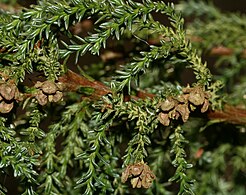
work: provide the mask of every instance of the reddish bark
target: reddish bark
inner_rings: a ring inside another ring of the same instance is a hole
[[[59,78],[59,81],[65,84],[66,90],[71,91],[75,91],[80,87],[89,87],[95,90],[93,94],[91,95],[92,99],[98,99],[103,96],[112,93],[111,89],[102,83],[97,81],[92,81],[85,77],[77,74],[69,70],[65,75]],[[214,119],[219,120],[230,123],[237,124],[246,124],[246,109],[238,108],[233,106],[227,105],[226,104],[223,110],[207,111],[208,118],[212,120]],[[126,96],[124,97],[124,101],[129,101],[132,99],[139,99],[152,98],[156,95],[148,93],[147,93],[141,90],[142,91],[138,91],[137,96]]]
[[[225,105],[224,109],[222,110],[217,110],[208,112],[208,117],[211,119],[215,119],[223,121],[234,124],[246,124],[246,110],[241,108],[239,108],[229,105]]]
[[[89,80],[89,79],[83,76],[79,75],[75,73],[70,70],[68,70],[68,72],[66,74],[59,78],[59,82],[62,82],[65,86],[66,90],[71,91],[75,91],[81,87],[89,87],[95,90],[92,96],[97,99],[107,94],[112,93],[112,92],[107,86],[102,83],[98,81]]]

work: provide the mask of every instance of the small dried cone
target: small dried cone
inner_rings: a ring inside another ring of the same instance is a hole
[[[169,126],[170,122],[170,120],[168,114],[164,113],[161,112],[160,114],[159,112],[158,119],[160,122],[161,123],[165,126]]]
[[[189,96],[189,100],[192,104],[197,105],[195,106],[202,105],[204,103],[205,99],[205,97],[203,91],[199,90],[200,91],[192,91]]]
[[[4,113],[9,113],[12,109],[14,105],[14,104],[12,101],[11,103],[7,103],[3,101],[1,101],[0,104],[0,112],[6,114]]]
[[[41,90],[37,93],[36,98],[37,100],[40,105],[45,106],[43,105],[47,104],[48,100],[47,96],[44,94],[43,94]]]
[[[170,98],[167,99],[163,102],[161,104],[161,109],[164,111],[168,111],[172,109],[173,107],[174,109],[175,104],[174,100]]]
[[[4,99],[8,100],[12,100],[15,96],[15,94],[17,90],[17,88],[14,84],[4,83],[5,84],[1,84],[0,87],[0,93]]]
[[[176,111],[179,112],[182,118],[183,122],[186,122],[188,120],[190,112],[188,108],[188,105],[186,104],[180,104],[176,107]]]
[[[53,94],[53,102],[57,102],[61,100],[63,96],[63,93],[59,91],[58,90],[55,94],[54,96]]]
[[[122,174],[121,179],[123,183],[125,183],[129,177],[133,177],[131,180],[131,184],[133,188],[142,188],[140,187],[148,188],[150,187],[152,183],[155,178],[155,176],[151,170],[150,170],[149,166],[144,163],[135,163],[137,164],[129,165],[128,165],[124,172]]]
[[[49,94],[54,94],[58,89],[55,83],[52,81],[46,80],[48,81],[44,81],[41,88],[44,93]]]

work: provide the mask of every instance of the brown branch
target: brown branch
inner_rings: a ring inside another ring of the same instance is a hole
[[[245,125],[246,123],[246,109],[239,108],[229,105],[225,105],[224,109],[222,110],[217,110],[208,112],[208,115],[209,119],[216,120],[214,119],[219,120],[234,124],[238,124]]]
[[[65,75],[59,78],[59,81],[63,83],[68,91],[75,91],[81,87],[89,87],[95,90],[93,94],[91,94],[90,98],[94,99],[98,99],[104,95],[112,93],[111,89],[102,83],[97,81],[92,81],[87,78],[77,74],[69,70]],[[216,110],[214,111],[210,110],[206,112],[209,119],[214,120],[220,120],[228,123],[245,125],[246,123],[246,109],[238,108],[233,106],[227,105],[225,105],[224,110]],[[139,99],[152,98],[156,95],[148,93],[147,93],[141,90],[142,91],[138,91],[137,96],[125,96],[124,101],[129,101],[132,99]]]
[[[109,87],[98,81],[93,81],[83,76],[79,75],[75,73],[70,70],[68,70],[68,72],[64,75],[59,78],[59,82],[63,83],[63,86],[64,84],[66,90],[71,91],[75,91],[79,89],[81,87],[88,87],[94,89],[94,91],[92,95],[93,98],[97,99],[107,94],[112,93],[112,92]]]
[[[75,91],[79,89],[81,87],[88,87],[94,89],[94,91],[91,96],[93,99],[97,99],[105,95],[112,93],[112,90],[108,87],[102,83],[98,81],[93,81],[89,79],[70,70],[68,70],[68,72],[64,75],[60,77],[59,78],[59,82],[63,83],[64,87],[65,85],[65,90],[70,91]],[[125,96],[125,101],[129,101],[132,99],[143,99],[148,98],[146,97],[153,98],[154,96],[154,94],[147,93],[144,91],[140,90],[137,92],[137,96]]]

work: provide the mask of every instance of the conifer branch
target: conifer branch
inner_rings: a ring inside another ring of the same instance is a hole
[[[66,90],[71,91],[75,91],[79,89],[81,87],[88,87],[93,89],[94,90],[91,95],[90,97],[93,99],[99,99],[105,95],[113,93],[111,89],[102,83],[97,81],[92,81],[87,78],[77,74],[69,70],[68,73],[63,76],[59,78],[59,81],[63,83],[66,87]],[[246,110],[241,108],[236,108],[238,107],[234,106],[225,105],[223,110],[213,110],[209,109],[207,113],[208,117],[212,120],[220,120],[224,122],[236,124],[246,124]],[[126,101],[130,101],[131,99],[135,100],[139,99],[154,98],[155,94],[148,93],[142,90],[139,90],[136,96],[133,96],[125,95],[124,100]]]
[[[34,5],[15,11],[0,10],[0,193],[10,193],[2,179],[6,177],[10,180],[15,179],[18,192],[26,195],[41,194],[148,194],[166,194],[169,181],[177,181],[180,187],[172,186],[168,189],[178,194],[214,194],[218,193],[245,194],[244,185],[237,177],[244,178],[246,156],[243,136],[245,132],[246,117],[245,104],[245,77],[244,73],[246,61],[245,19],[244,15],[222,13],[211,4],[200,1],[190,0],[177,5],[161,1],[143,0],[139,2],[131,0],[67,0],[38,0]],[[209,51],[213,55],[218,55],[215,63],[218,67],[218,74],[213,75],[201,54]],[[100,61],[90,64],[81,60],[88,55],[99,56]],[[187,70],[192,72],[195,77],[192,84],[186,77]],[[156,12],[165,17],[165,22],[158,21],[155,16]],[[81,74],[74,73],[72,65],[77,65]],[[91,28],[77,29],[87,23]],[[191,17],[186,24],[182,16]],[[210,123],[214,127],[210,133]],[[174,175],[172,165],[176,168]]]

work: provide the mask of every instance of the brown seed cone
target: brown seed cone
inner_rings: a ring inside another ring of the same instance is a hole
[[[58,89],[58,88],[54,82],[52,81],[46,80],[48,81],[44,81],[41,87],[42,91],[46,94],[54,94]]]
[[[4,83],[0,85],[0,93],[3,98],[7,100],[12,100],[15,96],[15,94],[17,91],[18,90],[15,84],[5,83]]]
[[[150,187],[152,183],[155,178],[155,176],[151,170],[150,170],[149,166],[144,163],[136,163],[132,165],[128,165],[127,167],[122,174],[121,179],[122,182],[125,183],[129,177],[136,176],[130,180],[133,188],[142,188],[140,187],[148,188]]]
[[[43,93],[40,89],[39,91],[36,96],[35,96],[39,104],[43,106],[46,104],[47,104],[48,100],[47,95],[43,94]]]
[[[1,101],[0,104],[0,112],[6,114],[4,113],[8,113],[13,109],[14,103],[13,102],[9,103],[4,102],[6,101]]]
[[[203,91],[199,91],[201,90],[197,91],[192,91],[189,95],[189,101],[196,106],[201,105],[204,103],[205,99],[205,97]]]
[[[164,102],[161,103],[161,110],[166,111],[168,111],[172,109],[173,107],[174,109],[175,104],[174,100],[171,98],[166,99]]]
[[[53,102],[57,102],[61,100],[63,96],[63,93],[59,91],[56,91],[55,95],[53,95]]]

